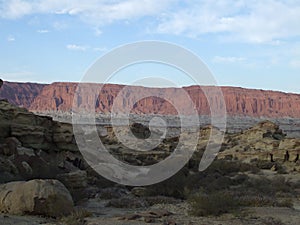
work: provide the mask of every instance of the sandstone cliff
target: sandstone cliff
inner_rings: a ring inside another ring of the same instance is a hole
[[[8,99],[10,103],[27,108],[29,108],[33,101],[42,90],[44,86],[47,86],[45,84],[31,83],[24,83],[8,82],[4,82],[2,87],[0,91],[0,99]]]
[[[280,92],[248,89],[233,87],[222,87],[227,111],[229,116],[240,116],[259,117],[280,118],[285,117],[300,118],[300,108],[298,107],[300,100],[300,95]],[[55,83],[48,85],[25,83],[27,84],[5,82],[0,93],[0,98],[7,98],[10,102],[19,106],[23,106],[32,111],[38,112],[51,111],[71,111],[73,102],[73,98],[77,87],[77,83]],[[178,94],[180,90],[176,88],[153,89],[135,86],[132,86],[127,89],[123,99],[123,106],[133,105],[131,112],[139,114],[176,114],[176,110],[169,102],[157,97],[150,97],[142,99],[135,103],[133,99],[139,98],[142,94],[154,92],[160,95],[176,96],[176,100],[181,104],[185,114],[191,113],[183,96]],[[123,85],[107,84],[98,92],[100,86],[96,85],[90,89],[90,96],[83,99],[75,94],[75,100],[80,107],[87,108],[92,104],[95,104],[97,112],[110,113],[115,100],[119,93],[124,87]],[[190,96],[200,115],[209,115],[210,109],[203,90],[208,90],[213,93],[215,88],[209,87],[190,86],[184,88]],[[220,96],[213,95],[213,104],[217,105],[218,109],[223,109],[225,106],[220,103]],[[96,100],[92,100],[95,96]]]

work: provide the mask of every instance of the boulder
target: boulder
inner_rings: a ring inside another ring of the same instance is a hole
[[[141,139],[146,139],[150,137],[151,133],[150,128],[140,123],[134,123],[130,125],[130,127],[131,131],[136,138]]]
[[[5,143],[7,147],[8,153],[7,151],[5,155],[12,155],[16,153],[17,152],[17,148],[20,147],[21,147],[21,142],[15,137],[8,137],[7,139],[6,137]]]
[[[76,170],[78,171],[67,173],[57,175],[57,179],[61,181],[67,188],[71,190],[76,189],[82,189],[86,187],[87,187],[87,172],[82,170]]]
[[[78,170],[74,172],[71,172],[57,175],[56,178],[57,179],[60,181],[67,187],[71,194],[73,198],[74,202],[77,202],[85,198],[86,198],[85,191],[85,189],[88,185],[88,180],[87,173],[86,171]]]
[[[18,178],[19,172],[16,166],[8,159],[7,159],[0,157],[0,183],[4,183],[9,181],[14,180],[17,178]]]
[[[0,212],[18,215],[23,215],[27,214],[34,215],[40,215],[52,217],[57,217],[70,214],[74,210],[74,206],[72,198],[69,192],[63,184],[57,180],[32,180],[27,182],[21,181],[15,182],[11,182],[0,186]]]
[[[13,152],[12,152],[6,144],[0,144],[0,155],[9,156],[13,155],[15,153]]]
[[[25,161],[24,161],[21,163],[23,168],[24,168],[26,174],[28,175],[32,175],[33,173],[33,171],[30,165]]]
[[[148,196],[149,192],[147,188],[141,187],[134,187],[131,191],[131,193],[135,196],[139,197],[143,197]]]
[[[17,155],[20,155],[18,156],[23,155],[32,156],[36,156],[34,150],[29,148],[22,147],[18,147],[17,150]]]

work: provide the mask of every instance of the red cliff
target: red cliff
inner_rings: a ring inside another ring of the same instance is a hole
[[[6,99],[11,103],[15,105],[27,108],[29,108],[33,101],[46,85],[45,84],[31,83],[27,83],[7,82],[5,81],[0,91],[0,99]]]
[[[82,108],[88,108],[91,104],[95,105],[97,111],[105,113],[111,112],[115,100],[118,94],[124,87],[123,85],[107,84],[99,91],[99,85],[94,85],[88,89],[88,95],[83,97],[77,96],[75,93],[77,87],[77,83],[54,83],[49,85],[29,84],[15,84],[6,82],[0,92],[0,97],[9,99],[12,103],[26,107],[33,111],[43,112],[44,111],[71,111],[73,103],[74,95],[76,104]],[[276,118],[287,117],[300,118],[300,95],[273,91],[269,91],[239,88],[233,87],[221,87],[223,93],[227,111],[229,115],[236,116],[265,117]],[[163,100],[163,95],[174,96],[181,106],[185,114],[189,114],[187,102],[180,93],[180,89],[176,88],[148,88],[135,86],[131,86],[126,91],[122,100],[122,106],[133,105],[131,112],[141,114],[141,113],[172,114],[176,113],[175,108],[167,101]],[[202,90],[206,89],[213,92],[213,87],[207,87],[191,86],[183,88],[186,90],[200,114],[208,115],[210,111],[206,98]],[[150,97],[142,99],[135,103],[133,99],[137,99],[144,94],[149,94],[154,92],[162,96],[162,98],[154,97]],[[220,96],[214,96],[212,100],[220,109],[225,106],[220,103]]]

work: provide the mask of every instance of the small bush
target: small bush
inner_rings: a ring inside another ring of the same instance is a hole
[[[173,197],[179,199],[184,199],[185,195],[185,188],[189,178],[188,175],[188,169],[184,168],[181,170],[175,175],[167,180],[157,184],[149,186],[147,189],[147,195],[150,196],[157,196],[161,195],[162,196]]]
[[[267,170],[271,170],[275,165],[276,171],[280,174],[285,174],[287,173],[285,168],[281,164],[277,162],[273,162],[265,160],[258,160],[255,162],[255,166],[259,169]]]
[[[273,198],[268,196],[247,192],[249,193],[240,193],[238,197],[236,195],[236,198],[238,202],[241,207],[256,207],[273,206],[277,206],[277,200]]]
[[[190,214],[194,216],[207,216],[212,215],[217,216],[231,211],[238,208],[238,204],[231,194],[226,192],[218,192],[210,194],[206,194],[200,192],[200,193],[193,195],[189,200],[191,208]]]
[[[294,193],[294,191],[291,184],[288,182],[286,182],[284,177],[280,176],[279,176],[275,179],[270,179],[264,178],[252,179],[245,183],[245,186],[252,190],[254,190],[258,193],[263,194],[265,194],[269,196],[275,196],[276,193]]]
[[[87,217],[93,216],[92,215],[92,213],[87,211],[88,210],[82,209],[76,209],[71,215],[67,216],[61,218],[61,223],[64,225],[84,225],[85,223],[84,219]]]
[[[259,171],[259,169],[255,166],[250,164],[244,163],[237,161],[218,160],[217,160],[215,160],[205,172],[206,173],[215,173],[217,172],[224,176],[225,175],[231,175],[236,174],[240,172],[247,172],[249,171],[253,173],[258,173]]]
[[[276,206],[278,207],[282,207],[293,208],[293,203],[292,199],[284,199],[282,200],[277,202]]]

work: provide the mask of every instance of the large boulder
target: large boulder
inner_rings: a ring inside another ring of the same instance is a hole
[[[85,198],[84,190],[87,186],[88,182],[87,172],[86,171],[78,170],[76,171],[57,175],[56,179],[57,179],[63,183],[70,191],[74,201],[76,202],[84,198]]]
[[[21,181],[15,182],[11,182],[0,186],[0,212],[18,215],[23,215],[27,214],[36,215],[40,215],[52,217],[57,217],[70,214],[73,210],[74,204],[71,196],[69,192],[63,184],[57,180],[32,180],[27,182]]]
[[[130,127],[131,131],[136,138],[141,139],[146,139],[150,137],[151,133],[150,128],[140,123],[132,123]]]

